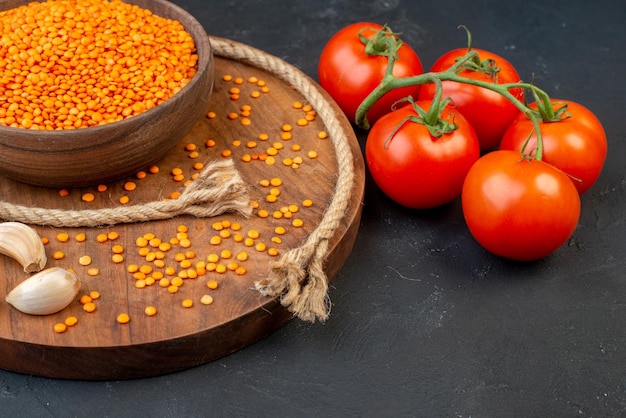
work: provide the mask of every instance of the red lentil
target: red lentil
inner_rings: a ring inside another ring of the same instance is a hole
[[[64,320],[64,324],[69,327],[71,327],[77,324],[78,323],[78,319],[74,316],[69,316]]]
[[[88,303],[93,302],[93,297],[92,299],[90,295],[85,295],[87,294],[80,296],[79,302],[83,305],[87,304]]]
[[[201,297],[200,302],[204,305],[208,305],[212,304],[214,300],[212,296],[206,294]]]
[[[96,310],[96,306],[95,303],[91,302],[90,302],[83,304],[83,310],[88,313],[91,313],[95,311]]]
[[[67,325],[64,323],[56,323],[55,325],[54,323],[53,329],[55,333],[64,333],[67,329]]]
[[[91,126],[120,120],[156,106],[177,92],[195,75],[197,64],[194,41],[179,22],[158,17],[150,12],[119,1],[107,2],[88,0],[33,3],[5,11],[0,14],[0,25],[5,46],[0,56],[7,66],[24,71],[7,73],[6,84],[11,85],[13,91],[21,90],[30,94],[8,96],[6,117],[0,118],[0,123],[10,126],[37,129],[70,129]],[[136,31],[136,27],[147,27],[150,31]],[[113,41],[118,48],[108,48]],[[152,92],[158,88],[158,94]]]
[[[79,258],[79,264],[83,266],[87,266],[91,264],[92,260],[92,258],[88,255],[84,255]]]
[[[121,324],[125,324],[129,322],[130,320],[130,318],[128,314],[126,313],[120,313],[116,318],[117,322]]]

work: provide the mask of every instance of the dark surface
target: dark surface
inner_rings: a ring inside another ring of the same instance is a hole
[[[572,99],[589,107],[603,121],[609,140],[609,155],[601,178],[583,198],[580,224],[569,243],[544,260],[528,264],[511,263],[489,255],[475,243],[464,224],[459,202],[428,213],[403,209],[387,200],[370,181],[367,186],[361,229],[352,255],[329,291],[334,307],[326,324],[293,321],[269,337],[230,356],[190,370],[151,379],[103,382],[60,381],[0,371],[0,415],[5,416],[403,416],[499,417],[580,416],[622,416],[626,414],[626,265],[624,239],[626,124],[624,92],[626,2],[620,1],[426,2],[416,1],[228,1],[176,0],[200,20],[209,34],[234,39],[278,56],[316,79],[317,59],[327,39],[341,27],[359,19],[387,23],[417,50],[426,68],[447,49],[465,46],[465,35],[456,26],[465,23],[473,32],[474,46],[500,53],[512,62],[526,81],[532,78],[553,97]],[[366,134],[357,132],[362,142]]]

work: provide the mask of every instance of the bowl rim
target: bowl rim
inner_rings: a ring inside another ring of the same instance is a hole
[[[212,49],[208,35],[200,22],[190,13],[181,7],[167,0],[121,0],[126,3],[149,9],[150,8],[136,3],[156,3],[165,6],[176,14],[184,17],[184,19],[175,18],[193,38],[196,51],[198,55],[197,70],[194,75],[184,87],[161,104],[125,119],[101,125],[72,129],[38,130],[12,127],[0,124],[0,133],[10,134],[10,138],[21,136],[20,140],[31,140],[37,142],[44,138],[61,142],[73,142],[79,137],[84,137],[86,132],[95,136],[106,132],[113,128],[124,130],[137,124],[141,124],[164,111],[165,103],[170,104],[190,90],[194,89],[209,70],[212,59]],[[0,134],[0,145],[17,149],[12,139],[8,139]],[[25,6],[33,0],[23,2]],[[156,16],[165,17],[160,14],[154,12]],[[47,0],[34,0],[39,3]],[[10,10],[3,8],[0,4],[0,10]],[[198,36],[197,40],[194,34]],[[204,55],[206,50],[206,58]]]

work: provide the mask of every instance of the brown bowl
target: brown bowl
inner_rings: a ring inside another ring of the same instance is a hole
[[[214,79],[213,54],[207,34],[200,23],[183,9],[165,0],[126,0],[126,2],[152,11],[155,15],[180,21],[194,40],[198,56],[197,74],[180,91],[156,107],[121,121],[86,128],[46,131],[15,128],[0,125],[0,174],[18,181],[46,187],[79,187],[105,183],[124,177],[157,162],[192,128],[202,115],[206,114]],[[27,4],[33,0],[7,0],[0,5],[1,11]]]

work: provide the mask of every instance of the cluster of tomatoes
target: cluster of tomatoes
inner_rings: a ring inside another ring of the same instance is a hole
[[[580,195],[592,186],[601,172],[607,153],[606,135],[598,118],[585,107],[572,101],[551,99],[540,90],[523,83],[513,65],[504,58],[488,51],[472,48],[474,56],[464,65],[459,65],[459,60],[467,58],[469,47],[452,50],[439,57],[426,74],[417,53],[385,26],[363,22],[346,26],[331,38],[321,54],[319,65],[319,81],[350,119],[358,124],[358,111],[384,80],[395,79],[398,87],[387,91],[367,107],[366,120],[372,124],[365,147],[365,158],[372,177],[380,189],[395,202],[411,208],[424,209],[443,205],[461,196],[463,214],[470,232],[485,249],[499,256],[520,261],[536,260],[553,252],[569,239],[577,226],[580,214]],[[493,89],[477,85],[473,81],[493,83]],[[450,74],[452,68],[453,76],[437,78],[438,74]],[[388,49],[390,37],[396,46]],[[526,96],[532,97],[535,102],[528,104]],[[497,90],[500,84],[507,90]],[[371,45],[374,38],[379,45]],[[394,62],[389,66],[391,54]]]

